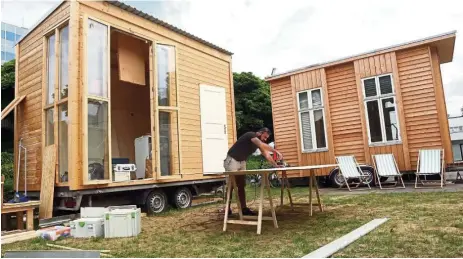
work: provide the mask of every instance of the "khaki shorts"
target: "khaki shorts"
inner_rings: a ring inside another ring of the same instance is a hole
[[[224,161],[224,167],[226,171],[235,171],[246,170],[246,161],[238,161],[231,157],[227,155],[226,159]]]

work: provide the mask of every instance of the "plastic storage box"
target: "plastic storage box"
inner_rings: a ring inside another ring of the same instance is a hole
[[[141,231],[141,211],[138,207],[138,209],[115,209],[105,213],[104,222],[104,230],[105,238],[124,237],[130,237],[137,236]]]
[[[83,218],[102,218],[104,217],[104,213],[109,211],[109,209],[104,207],[81,207],[80,212],[80,217]]]
[[[104,226],[103,228],[104,219],[102,218],[82,218],[70,222],[71,234],[72,237],[78,238],[101,237],[103,237],[104,233]]]

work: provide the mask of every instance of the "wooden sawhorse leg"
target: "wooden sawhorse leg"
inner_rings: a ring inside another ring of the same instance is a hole
[[[323,208],[322,203],[319,192],[318,183],[315,176],[315,170],[313,169],[311,170],[310,171],[310,188],[309,186],[310,192],[310,202],[309,200],[310,206],[310,216],[314,215],[313,214],[313,205],[318,205],[320,211],[323,212]],[[315,188],[315,190],[318,204],[312,204],[312,190],[314,186]]]
[[[293,206],[292,195],[291,197],[290,189],[289,180],[288,180],[286,171],[283,170],[282,172],[281,185],[280,202],[280,206],[283,206],[284,190],[286,189],[289,199],[291,208],[294,209]]]
[[[275,228],[278,228],[275,209],[273,205],[272,195],[271,197],[270,183],[268,179],[268,173],[262,173],[262,179],[260,188],[259,203],[259,207],[258,216],[242,216],[241,205],[239,199],[235,176],[231,175],[229,177],[229,184],[227,188],[227,193],[226,208],[224,220],[224,224],[223,231],[226,231],[227,227],[227,223],[235,224],[248,225],[253,225],[257,226],[257,234],[261,234],[262,224],[262,220],[272,220]],[[233,191],[235,191],[239,210],[240,220],[228,220],[228,211],[230,207],[231,193]],[[272,217],[264,217],[263,213],[264,189],[266,187],[271,210]],[[245,219],[257,219],[257,221],[248,221]]]

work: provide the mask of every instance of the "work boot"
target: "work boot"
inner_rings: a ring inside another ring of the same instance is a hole
[[[242,210],[242,214],[248,216],[256,216],[257,214],[257,213],[246,207],[247,208],[243,208]]]

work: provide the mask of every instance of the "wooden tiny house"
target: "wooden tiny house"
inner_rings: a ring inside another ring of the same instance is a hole
[[[39,191],[41,187],[43,153],[46,147],[53,144],[56,148],[56,167],[55,186],[71,190],[77,190],[211,179],[218,177],[203,176],[203,171],[219,171],[228,148],[236,138],[231,61],[231,53],[212,44],[118,1],[62,1],[16,45],[15,156],[17,160],[17,144],[20,139],[27,150],[27,191]],[[140,170],[127,181],[116,182],[112,166],[125,163],[136,164]],[[24,178],[22,172],[19,185],[23,190]],[[138,152],[137,142],[145,152]]]
[[[453,160],[441,74],[440,64],[452,62],[456,32],[451,32],[334,61],[305,67],[265,78],[270,84],[276,148],[284,154],[286,160],[292,165],[335,164],[335,156],[346,155],[354,155],[359,163],[372,164],[372,154],[393,153],[401,171],[416,170],[418,150],[428,148],[444,148],[445,160],[447,164]],[[324,170],[319,175],[326,175],[330,171]]]

